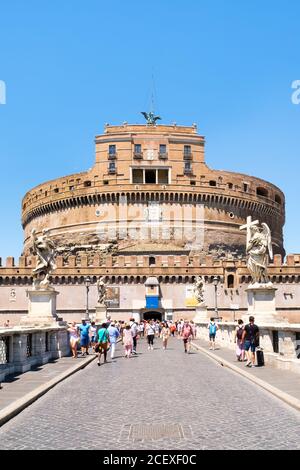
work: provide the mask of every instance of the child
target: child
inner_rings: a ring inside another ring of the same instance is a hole
[[[128,323],[125,328],[123,337],[123,341],[125,352],[125,358],[129,358],[131,354],[133,346],[133,337],[130,325]]]

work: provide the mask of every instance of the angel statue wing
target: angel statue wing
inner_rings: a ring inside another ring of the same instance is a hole
[[[155,116],[153,120],[154,120],[155,123],[157,120],[161,120],[161,117],[159,116]]]
[[[267,242],[269,254],[271,261],[273,258],[273,251],[271,237],[271,232],[269,226],[265,223],[263,223],[261,224],[263,228],[262,233],[265,235]]]
[[[141,113],[145,118],[148,122],[148,120],[149,116],[147,112],[141,112]]]

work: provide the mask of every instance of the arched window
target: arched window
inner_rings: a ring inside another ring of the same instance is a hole
[[[281,205],[282,203],[281,197],[277,194],[275,196],[275,202]]]
[[[258,196],[267,197],[268,197],[268,192],[265,188],[259,187],[256,189],[256,193]]]
[[[149,259],[149,266],[155,266],[156,262],[155,258],[154,256],[150,256]]]
[[[227,288],[232,289],[234,288],[234,275],[230,274],[229,276],[228,274],[227,281]]]

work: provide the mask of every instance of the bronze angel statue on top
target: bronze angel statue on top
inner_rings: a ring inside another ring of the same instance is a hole
[[[147,120],[147,124],[150,125],[155,125],[157,120],[161,120],[161,117],[159,116],[154,116],[156,115],[152,112],[146,113],[148,112],[141,112],[141,113],[145,118]]]

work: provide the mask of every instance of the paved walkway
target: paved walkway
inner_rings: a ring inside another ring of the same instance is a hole
[[[216,344],[217,349],[214,351],[209,351],[209,343],[205,341],[196,339],[192,342],[204,349],[208,352],[212,353],[218,357],[227,361],[242,371],[244,371],[251,375],[264,381],[270,385],[295,398],[300,401],[300,374],[275,368],[267,365],[263,367],[257,367],[251,368],[245,367],[246,362],[243,363],[236,361],[235,355],[235,351],[224,347],[219,348]]]
[[[33,368],[28,372],[7,377],[0,390],[0,425],[7,420],[10,416],[15,414],[16,409],[21,410],[29,403],[36,398],[37,394],[41,395],[45,393],[51,388],[66,377],[76,372],[94,359],[94,355],[83,358],[79,356],[76,361],[70,357],[64,357]]]
[[[59,384],[13,419],[0,428],[0,449],[165,449],[299,449],[300,413],[237,374],[219,365],[201,353],[184,354],[182,341],[171,337],[168,351],[161,350],[161,340],[156,341],[154,351],[148,351],[144,340],[139,341],[139,356],[124,360],[121,345],[118,345],[116,359],[98,367],[96,361]]]

